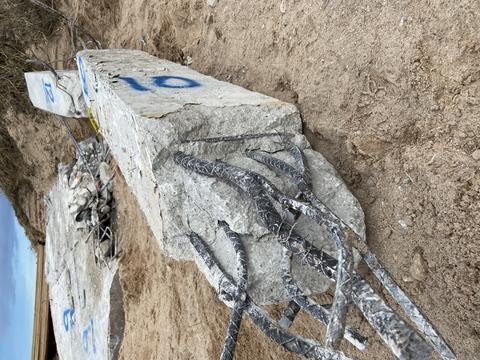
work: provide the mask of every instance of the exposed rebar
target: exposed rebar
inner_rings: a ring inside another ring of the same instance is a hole
[[[341,352],[323,348],[318,342],[291,333],[282,328],[279,324],[272,319],[257,305],[253,301],[247,294],[245,303],[246,311],[255,325],[271,339],[283,347],[287,350],[311,359],[326,360],[347,360],[351,359]],[[213,281],[217,290],[220,299],[225,302],[228,306],[232,306],[232,299],[235,298],[237,286],[231,276],[223,271],[204,241],[195,233],[190,233],[190,241],[197,253],[208,269],[211,281]]]
[[[351,296],[351,281],[353,265],[353,258],[351,250],[346,240],[345,234],[340,227],[340,223],[332,216],[321,216],[324,214],[318,214],[315,218],[320,225],[325,225],[335,242],[338,254],[337,275],[335,293],[326,333],[326,347],[337,349],[340,345],[345,329],[346,318]],[[289,164],[270,155],[252,151],[246,154],[250,158],[288,175],[292,178],[299,189],[309,201],[316,197],[311,189],[311,185],[305,180],[305,171],[308,167],[302,152],[299,148],[292,144],[288,147],[294,154],[296,162],[301,164],[304,172],[300,172]],[[325,209],[314,209],[317,213],[322,210],[328,215],[330,215],[325,206]]]
[[[256,152],[249,152],[248,156],[257,161],[266,165],[272,169],[279,171],[287,175],[293,179],[307,200],[320,210],[326,226],[332,231],[335,227],[344,230],[351,230],[360,242],[358,248],[361,251],[363,259],[377,278],[401,307],[426,339],[440,355],[445,360],[455,360],[456,356],[453,351],[426,317],[395,281],[373,253],[366,246],[366,239],[346,224],[332,211],[321,201],[315,196],[305,181],[301,181],[302,176],[290,165],[280,160],[267,155]],[[290,206],[301,212],[303,206],[303,205],[288,200]],[[301,149],[297,147],[295,151],[302,153]],[[302,212],[307,215],[303,210]]]
[[[284,255],[282,263],[282,282],[295,303],[324,325],[328,325],[331,314],[331,310],[324,307],[318,304],[312,299],[306,296],[298,286],[292,276],[290,268],[290,255],[288,250],[284,249]],[[368,343],[367,338],[362,335],[357,331],[347,325],[345,329],[344,338],[357,348],[360,350],[364,350]]]
[[[221,162],[214,162],[198,159],[190,155],[186,155],[177,151],[174,155],[174,161],[185,168],[207,176],[218,178],[243,190],[254,200],[258,214],[267,229],[278,236],[278,241],[296,256],[304,260],[312,267],[332,280],[336,279],[337,260],[325,253],[303,238],[288,224],[284,223],[258,179],[262,178],[267,182],[261,175]],[[355,292],[354,301],[371,325],[375,329],[390,348],[399,358],[428,359],[432,350],[424,342],[421,337],[390,308],[359,275],[354,272],[352,279],[352,292]]]
[[[298,313],[301,309],[300,305],[295,301],[291,300],[288,304],[286,308],[285,308],[279,321],[278,322],[279,325],[284,328],[287,329],[292,325],[294,320]]]
[[[443,360],[455,360],[456,356],[451,348],[441,336],[435,328],[421,311],[407,295],[391,276],[372,252],[369,249],[366,253],[362,254],[362,257],[372,271],[375,276],[405,312],[413,323],[414,323],[425,338],[434,348]]]
[[[238,141],[248,140],[261,138],[266,137],[287,137],[293,135],[286,133],[260,133],[258,134],[244,134],[225,136],[205,138],[189,139],[182,141],[182,143],[202,142],[209,143],[223,142]]]
[[[311,187],[312,182],[311,173],[308,164],[307,160],[302,150],[298,146],[291,142],[286,142],[286,149],[293,157],[298,169],[303,177],[306,184]]]
[[[246,153],[248,157],[256,161],[265,165],[271,169],[287,175],[287,176],[291,178],[304,196],[306,200],[319,210],[326,226],[332,227],[333,225],[340,227],[343,231],[348,229],[357,233],[346,224],[326,205],[316,197],[312,190],[310,185],[305,179],[302,173],[289,164],[268,154],[264,154],[256,151],[251,151]],[[359,234],[356,235],[365,243],[365,240],[363,236]],[[302,151],[297,146],[297,151]]]
[[[218,223],[232,243],[236,254],[237,268],[237,275],[238,279],[235,300],[223,348],[220,359],[223,360],[232,360],[235,348],[245,306],[246,294],[248,279],[247,261],[245,249],[242,241],[238,233],[232,231],[228,224],[224,221],[219,221]]]

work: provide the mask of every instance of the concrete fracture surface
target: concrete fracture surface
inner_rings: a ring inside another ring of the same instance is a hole
[[[66,117],[73,117],[78,118],[87,117],[85,102],[82,93],[81,83],[79,79],[78,72],[74,70],[57,70],[58,79],[51,71],[33,72],[25,73],[24,75],[26,80],[29,96],[32,103],[35,107]]]
[[[96,260],[94,236],[90,236],[89,231],[83,228],[78,228],[77,220],[71,210],[78,192],[82,190],[69,177],[72,168],[63,166],[60,170],[59,179],[51,191],[47,199],[48,214],[47,219],[45,255],[45,271],[49,288],[50,306],[58,354],[60,359],[117,359],[123,337],[124,325],[124,315],[122,299],[122,291],[119,279],[117,259],[100,261]],[[87,186],[93,182],[86,177]]]
[[[303,134],[300,116],[295,106],[201,74],[186,67],[134,50],[88,50],[78,53],[77,58],[84,96],[117,162],[136,197],[162,250],[168,255],[179,260],[194,260],[211,283],[206,270],[191,248],[187,235],[193,230],[207,241],[213,252],[225,270],[236,278],[235,254],[231,243],[217,225],[218,220],[225,220],[234,231],[240,233],[245,243],[248,258],[249,276],[248,292],[258,304],[275,303],[289,298],[281,280],[280,267],[282,248],[277,241],[260,223],[253,202],[237,189],[215,179],[188,172],[174,163],[172,153],[178,150],[204,159],[221,160],[263,174],[282,190],[294,197],[298,190],[287,177],[281,177],[245,156],[245,151],[254,149],[272,152],[281,159],[292,162],[279,135],[235,141],[204,142],[187,140],[244,134],[287,133],[292,134],[291,141],[304,149],[312,174],[314,191],[330,208],[359,234],[365,234],[364,215],[359,204],[331,165],[320,153],[313,151]],[[294,263],[292,271],[298,283],[307,294],[325,291],[330,282],[308,267]],[[302,220],[295,228],[320,248],[335,253],[335,245],[319,226]]]

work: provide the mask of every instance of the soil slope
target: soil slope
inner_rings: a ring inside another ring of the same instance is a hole
[[[366,213],[368,241],[381,260],[454,348],[459,359],[474,360],[480,351],[480,247],[478,234],[480,213],[480,39],[480,2],[469,0],[447,2],[436,0],[426,2],[406,1],[401,3],[363,0],[306,2],[294,0],[273,1],[221,0],[212,8],[203,0],[141,0],[123,1],[65,0],[59,4],[62,11],[73,15],[108,47],[138,48],[164,58],[187,63],[196,70],[296,104],[302,112],[306,131],[316,150],[324,153],[341,174],[360,201]],[[161,254],[134,200],[119,175],[116,184],[119,218],[119,235],[125,250],[121,269],[126,298],[127,331],[121,353],[123,359],[210,359],[218,357],[229,315],[193,264],[173,262]],[[236,359],[291,359],[296,358],[273,345],[247,321],[243,325]],[[33,126],[24,121],[12,130],[32,161],[51,168],[65,156],[55,156],[66,141],[51,134],[52,152],[42,160],[35,158],[37,146],[48,152],[43,142],[31,143]],[[365,354],[355,353],[351,347],[343,349],[361,359],[394,359],[354,311],[351,320],[370,336],[371,346]],[[66,57],[69,39],[61,28],[47,46],[50,60]],[[322,338],[317,325],[302,314],[294,330],[313,337]],[[42,121],[34,123],[36,127],[53,125]],[[272,314],[278,314],[281,307],[272,307]],[[50,175],[39,186],[44,187]]]

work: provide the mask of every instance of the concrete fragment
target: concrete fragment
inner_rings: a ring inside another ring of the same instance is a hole
[[[64,167],[59,170],[59,179],[48,196],[45,257],[45,273],[49,288],[50,306],[58,354],[60,359],[116,359],[123,338],[124,324],[124,315],[121,288],[118,279],[118,262],[110,259],[107,267],[96,263],[93,254],[92,238],[86,242],[90,232],[85,229],[77,229],[75,218],[66,211],[75,189],[71,189],[68,183],[69,168]],[[100,250],[108,253],[108,242]]]
[[[68,207],[70,212],[76,220],[77,229],[84,228],[92,231],[94,227],[100,226],[100,221],[106,218],[111,209],[111,202],[112,198],[111,189],[107,186],[112,177],[108,163],[104,161],[108,156],[105,147],[94,138],[90,138],[79,143],[76,155],[77,159],[66,174],[71,192],[71,197],[68,201]],[[102,221],[102,226],[108,226],[109,224]],[[100,228],[99,232],[104,231]]]
[[[82,95],[81,83],[79,79],[78,72],[73,70],[57,70],[58,80],[53,73],[49,71],[35,72],[24,73],[27,85],[29,96],[32,103],[35,107],[66,117],[73,117],[78,118],[87,117],[86,107],[84,99]]]
[[[257,303],[272,303],[284,300],[289,297],[282,283],[280,271],[282,248],[275,237],[269,234],[257,217],[253,202],[235,189],[219,180],[187,172],[173,162],[172,153],[177,150],[209,160],[220,159],[229,163],[255,171],[269,178],[278,187],[294,198],[297,191],[296,186],[287,178],[278,176],[262,165],[245,157],[245,151],[254,149],[275,152],[275,156],[289,162],[293,162],[280,137],[253,138],[240,141],[200,142],[184,142],[188,140],[240,134],[289,133],[292,141],[303,149],[312,172],[313,191],[349,225],[358,233],[365,235],[363,211],[334,169],[321,154],[312,150],[301,132],[301,121],[298,111],[293,105],[219,81],[182,66],[133,50],[87,50],[79,53],[77,57],[84,95],[117,162],[138,201],[161,248],[167,255],[180,260],[196,260],[204,274],[208,273],[192,249],[187,235],[193,230],[205,239],[221,264],[229,274],[235,274],[235,255],[232,245],[216,225],[218,220],[226,221],[234,231],[242,236],[249,261],[249,293]],[[300,286],[313,292],[322,292],[329,286],[329,282],[307,267],[294,263],[292,269]],[[319,225],[300,219],[297,229],[317,246],[328,251],[334,251],[335,247],[327,233]]]

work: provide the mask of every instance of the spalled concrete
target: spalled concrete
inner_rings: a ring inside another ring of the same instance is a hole
[[[59,173],[59,179],[47,197],[47,216],[45,258],[45,273],[49,288],[50,306],[58,353],[61,359],[116,359],[123,339],[124,323],[123,299],[118,272],[118,260],[96,254],[99,247],[95,232],[84,226],[80,226],[77,212],[72,212],[72,207],[77,207],[78,197],[84,188],[95,188],[92,178],[85,172],[78,181],[80,174],[78,166],[75,174],[71,172],[74,167],[61,166]]]
[[[58,78],[51,71],[34,72],[24,73],[27,85],[29,96],[32,103],[35,107],[66,117],[72,117],[79,118],[87,116],[85,102],[82,93],[81,83],[79,79],[78,72],[73,70],[57,70]]]
[[[304,149],[312,172],[314,192],[348,224],[360,234],[364,233],[364,216],[359,204],[332,167],[321,154],[312,150],[301,132],[302,126],[298,110],[292,105],[198,73],[188,68],[133,50],[81,51],[77,57],[84,96],[128,183],[132,189],[163,251],[177,260],[196,260],[201,270],[206,273],[191,248],[187,234],[193,230],[205,239],[226,271],[235,276],[236,263],[232,245],[217,226],[217,220],[224,220],[244,238],[249,264],[249,294],[259,303],[274,303],[288,298],[280,277],[281,248],[276,239],[261,226],[252,201],[236,189],[218,180],[187,172],[173,162],[172,153],[177,150],[209,160],[219,159],[235,165],[256,171],[266,176],[281,189],[293,197],[297,191],[293,183],[285,177],[280,177],[244,155],[246,150],[257,149],[272,152],[278,157],[292,162],[279,136],[238,141],[210,143],[202,142],[184,142],[192,139],[231,135],[269,133],[292,133],[292,141]],[[324,291],[330,283],[308,267],[294,264],[293,275],[306,293]],[[332,252],[336,247],[320,227],[302,220],[296,228],[317,246]]]

